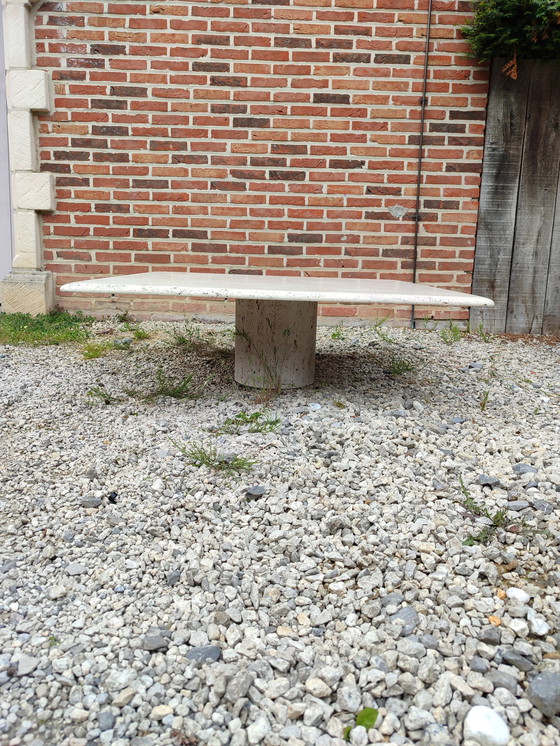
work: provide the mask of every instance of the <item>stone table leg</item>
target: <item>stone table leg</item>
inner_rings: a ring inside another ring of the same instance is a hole
[[[235,377],[235,381],[246,386],[265,389],[297,388],[311,384],[314,379],[317,308],[317,302],[258,300],[238,300],[236,306]]]

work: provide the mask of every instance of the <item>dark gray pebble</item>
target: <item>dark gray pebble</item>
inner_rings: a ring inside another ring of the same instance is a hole
[[[503,662],[513,666],[519,670],[525,672],[527,672],[533,669],[534,665],[529,659],[510,648],[508,648],[503,651],[502,658]]]
[[[206,661],[217,662],[222,657],[222,652],[220,648],[216,646],[211,645],[192,648],[186,653],[186,658],[191,661],[202,662]]]
[[[496,627],[490,626],[482,629],[478,635],[478,639],[482,642],[489,645],[499,645],[501,638],[501,631]]]
[[[538,469],[530,464],[522,463],[518,463],[513,466],[513,470],[515,474],[521,475],[529,473],[537,473]]]
[[[166,650],[169,645],[169,640],[165,638],[159,634],[148,634],[143,638],[141,648],[149,652],[153,652],[161,650]]]

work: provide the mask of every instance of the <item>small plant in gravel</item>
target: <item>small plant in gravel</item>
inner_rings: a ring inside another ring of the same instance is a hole
[[[374,708],[365,708],[357,713],[354,726],[347,726],[343,732],[343,739],[349,743],[352,729],[357,726],[362,726],[367,730],[368,730],[374,727],[379,714],[378,710]]]
[[[179,348],[186,352],[200,355],[218,357],[226,357],[231,354],[231,350],[217,345],[215,332],[211,331],[205,331],[204,333],[199,329],[186,324],[183,329],[175,329],[168,334],[167,342],[170,346]]]
[[[55,647],[59,645],[61,641],[57,639],[54,635],[50,635],[48,639],[48,646],[51,647]]]
[[[48,314],[41,314],[34,316],[22,313],[6,314],[0,314],[0,343],[9,344],[54,345],[70,342],[79,342],[88,338],[90,332],[85,328],[95,320],[91,317],[84,316],[81,312],[72,314],[65,311],[55,311]]]
[[[449,326],[440,330],[440,336],[443,341],[447,344],[452,344],[461,340],[464,335],[463,329],[452,321],[450,321]]]
[[[128,323],[130,322],[130,318],[129,311],[127,310],[123,310],[125,311],[115,313],[115,317],[116,321],[123,324]]]
[[[392,360],[389,365],[386,372],[393,376],[397,376],[414,371],[415,369],[414,364],[404,358],[397,357]]]
[[[112,346],[112,344],[107,342],[95,342],[87,342],[82,348],[82,354],[85,359],[96,359],[102,357]]]
[[[113,404],[122,401],[122,399],[118,397],[114,396],[107,391],[103,384],[90,388],[87,393],[91,400],[92,405],[96,401],[100,401],[107,405]]]
[[[125,322],[122,327],[122,330],[132,332],[135,340],[144,340],[149,338],[152,336],[151,333],[144,329],[139,325],[132,324],[128,322]]]
[[[490,392],[491,391],[487,390],[484,393],[482,398],[479,404],[480,409],[483,413],[486,410],[489,398]]]
[[[375,322],[373,327],[373,331],[376,336],[383,341],[390,344],[394,342],[393,338],[383,329],[384,325],[389,317],[384,317]]]
[[[273,431],[277,429],[281,421],[279,417],[275,417],[259,411],[253,412],[249,414],[243,411],[231,418],[227,418],[217,431],[218,433],[235,435],[241,432],[260,433]]]
[[[493,336],[490,332],[486,332],[481,321],[478,326],[473,330],[470,329],[470,324],[468,325],[467,332],[477,337],[482,341],[486,343],[490,342]]]
[[[486,518],[492,523],[485,526],[476,534],[470,534],[463,543],[465,546],[472,546],[475,544],[487,544],[494,535],[498,528],[503,528],[508,522],[506,510],[501,509],[493,513],[482,503],[478,502],[472,497],[461,476],[459,478],[461,491],[465,498],[464,503],[465,508],[474,515]]]
[[[190,351],[197,350],[202,346],[206,346],[207,342],[203,337],[199,330],[188,325],[186,325],[183,330],[174,329],[169,333],[168,344],[172,346],[179,347]]]
[[[172,442],[187,459],[189,464],[198,468],[202,466],[206,466],[217,471],[227,472],[228,473],[250,471],[256,462],[234,454],[221,453],[214,444],[194,444],[187,447],[172,441]]]
[[[341,326],[339,326],[335,328],[335,329],[331,334],[331,339],[336,340],[343,340],[344,338],[343,330]]]
[[[152,401],[160,397],[168,397],[178,399],[197,399],[201,397],[204,391],[208,381],[197,385],[193,384],[193,373],[183,377],[175,379],[168,376],[162,369],[158,369],[156,373],[156,385],[153,390],[146,393],[142,393],[135,389],[125,389],[125,393],[130,396],[148,401]]]

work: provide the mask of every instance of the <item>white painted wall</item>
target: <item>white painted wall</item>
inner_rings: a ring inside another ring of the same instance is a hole
[[[2,8],[0,5],[0,280],[7,275],[11,268],[13,251],[12,244],[12,228],[10,190],[10,169],[8,151],[8,140],[7,117],[5,60],[4,49],[3,20]]]

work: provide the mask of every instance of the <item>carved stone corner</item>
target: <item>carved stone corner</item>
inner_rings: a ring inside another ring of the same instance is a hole
[[[2,312],[9,313],[29,313],[33,315],[49,313],[55,307],[54,277],[51,272],[39,270],[31,271],[23,271],[13,269],[0,283],[0,299]]]

